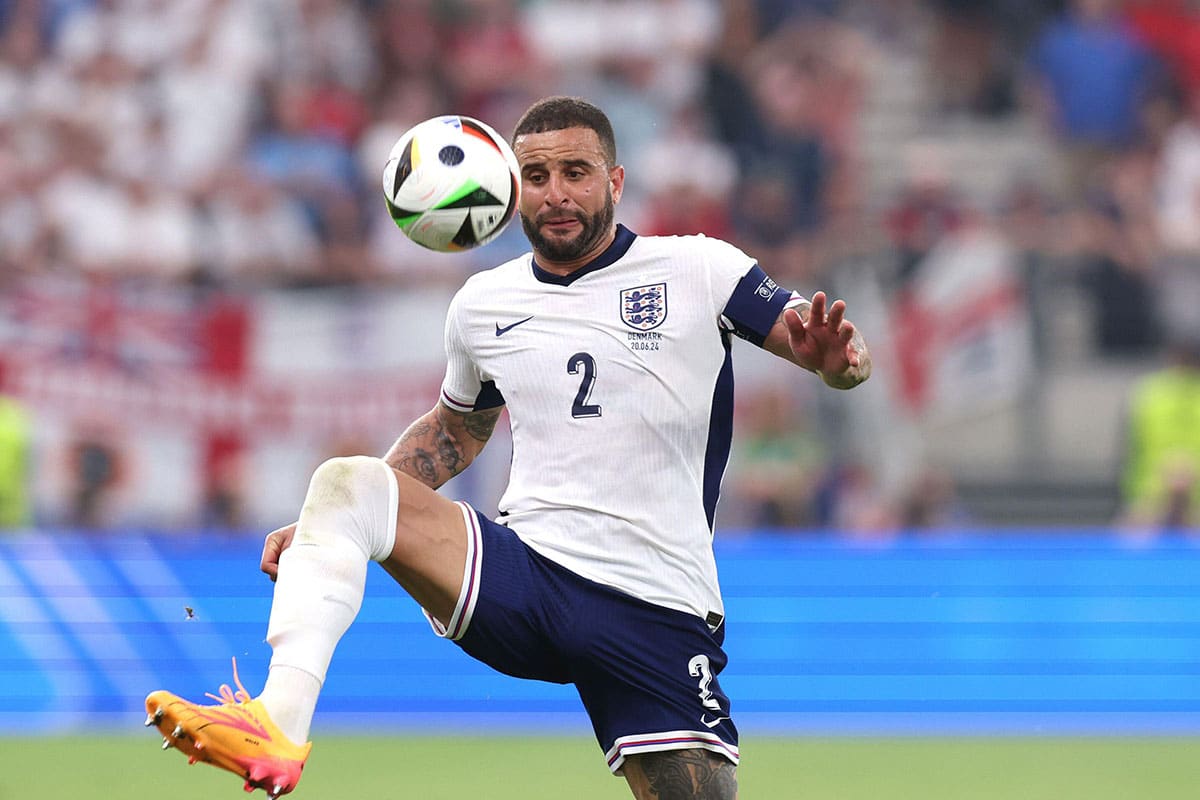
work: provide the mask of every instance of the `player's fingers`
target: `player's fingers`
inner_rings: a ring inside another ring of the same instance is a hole
[[[852,345],[856,330],[853,324],[849,322],[844,322],[838,333],[838,340],[845,349],[847,360],[850,365],[856,367],[860,365],[861,361],[861,355],[856,347]]]
[[[809,320],[810,326],[823,326],[825,323],[826,307],[826,294],[822,291],[815,292],[811,301]]]
[[[259,568],[273,580],[277,577],[279,560],[282,553],[290,544],[294,535],[295,523],[276,530],[266,536]]]
[[[853,345],[854,337],[854,326],[850,323],[844,323],[838,333],[838,341],[842,348],[846,349],[846,359],[853,366],[857,367],[860,360],[858,349]]]
[[[260,562],[260,570],[269,576],[272,580],[276,580],[278,569],[278,563],[282,550],[277,538],[273,534],[268,536],[265,542]]]
[[[793,337],[798,336],[803,336],[804,332],[804,324],[803,319],[796,309],[793,308],[784,310],[783,318],[789,332]]]
[[[845,345],[851,342],[855,334],[856,330],[853,324],[847,321],[842,323],[837,332],[839,342]]]
[[[833,302],[829,308],[827,326],[836,331],[842,323],[845,315],[846,305],[844,301],[839,299]]]

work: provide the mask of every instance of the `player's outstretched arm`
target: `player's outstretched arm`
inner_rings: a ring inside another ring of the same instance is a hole
[[[840,389],[849,389],[865,381],[871,374],[871,358],[864,339],[853,323],[845,318],[846,303],[839,299],[830,304],[824,292],[817,291],[812,299],[783,312],[763,344],[766,349],[802,367],[818,374],[828,386]]]
[[[481,451],[492,434],[503,407],[463,413],[453,410],[439,402],[433,409],[411,424],[389,449],[383,459],[392,467],[436,489],[467,468]]]

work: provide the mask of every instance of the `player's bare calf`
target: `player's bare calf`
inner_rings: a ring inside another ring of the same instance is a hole
[[[684,749],[651,753],[628,757],[624,766],[624,774],[635,797],[639,800],[664,800],[668,798],[689,798],[693,800],[737,800],[736,766],[723,757],[704,749]]]

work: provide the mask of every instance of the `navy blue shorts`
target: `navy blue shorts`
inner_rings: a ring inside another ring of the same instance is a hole
[[[619,773],[625,757],[641,753],[703,747],[738,764],[738,733],[730,717],[730,704],[717,679],[728,660],[722,648],[724,626],[715,632],[698,616],[652,604],[584,578],[538,554],[509,529],[478,514],[461,502],[468,529],[467,567],[458,604],[447,627],[430,620],[438,634],[455,641],[465,652],[500,672],[522,678],[575,685],[612,772]]]

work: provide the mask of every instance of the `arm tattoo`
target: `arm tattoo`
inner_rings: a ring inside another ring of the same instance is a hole
[[[869,371],[870,360],[869,355],[865,341],[860,331],[856,328],[851,341],[852,347],[863,356],[862,370]]]
[[[439,486],[461,471],[462,455],[443,425],[427,416],[416,422],[405,431],[389,451],[386,459],[393,468],[405,473],[430,486]]]
[[[653,797],[659,800],[734,800],[737,795],[736,769],[733,764],[722,757],[701,749],[681,750],[649,753],[639,757],[639,764],[647,779]]]
[[[418,449],[408,458],[392,466],[415,477],[428,485],[440,485],[442,482],[433,455],[426,451]]]
[[[463,415],[463,420],[467,431],[473,438],[482,443],[486,443],[490,438],[501,413],[501,407],[477,412],[473,412]]]
[[[438,427],[435,438],[439,462],[452,474],[457,474],[466,464],[460,465],[463,459],[456,443],[443,425]]]
[[[416,421],[404,432],[387,453],[385,459],[390,466],[413,477],[435,489],[464,470],[487,442],[501,413],[500,408],[462,414],[448,411],[441,413],[437,408]]]

